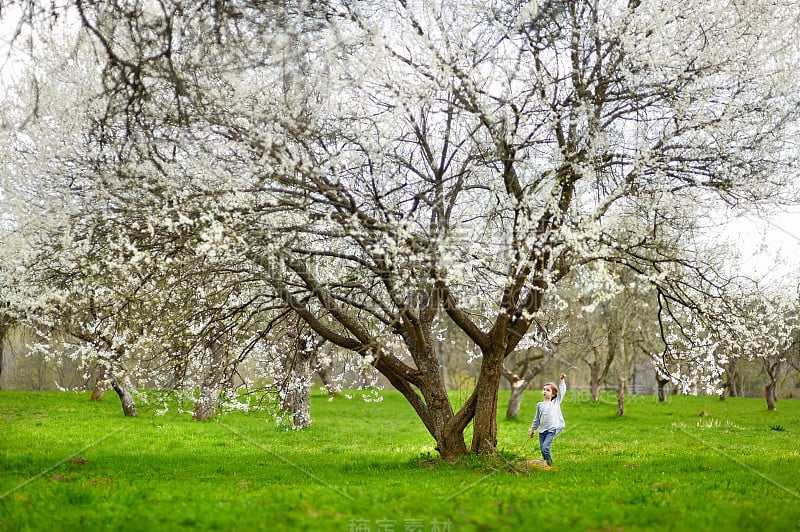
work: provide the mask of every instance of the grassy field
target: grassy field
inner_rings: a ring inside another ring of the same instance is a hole
[[[586,394],[568,393],[562,406],[569,427],[554,441],[555,470],[543,471],[521,465],[525,459],[538,457],[538,440],[528,442],[527,431],[540,392],[526,392],[522,421],[499,420],[501,457],[450,464],[438,461],[433,443],[400,395],[386,390],[378,403],[340,397],[330,402],[318,393],[312,399],[313,428],[302,431],[287,430],[261,414],[232,413],[202,424],[176,413],[158,415],[140,404],[140,418],[125,419],[113,394],[101,403],[88,402],[88,394],[49,392],[0,392],[0,530],[166,530],[193,529],[379,531],[530,530],[717,530],[800,531],[800,401],[780,401],[776,412],[767,412],[763,400],[674,397],[662,404],[650,397],[628,396],[624,418],[615,416],[616,402],[590,403]]]

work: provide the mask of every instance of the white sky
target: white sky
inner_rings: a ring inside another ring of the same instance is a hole
[[[797,287],[800,283],[800,205],[780,214],[769,217],[754,213],[743,216],[732,223],[727,235],[736,242],[740,251],[742,261],[741,266],[743,273],[750,273],[757,278],[776,283],[784,283]]]

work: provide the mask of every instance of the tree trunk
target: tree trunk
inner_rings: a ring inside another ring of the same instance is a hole
[[[529,386],[533,379],[542,372],[551,357],[550,352],[539,347],[534,346],[526,350],[524,360],[517,373],[508,370],[504,364],[503,371],[503,375],[508,381],[511,388],[511,392],[506,414],[507,419],[518,419],[521,405],[521,400],[524,392]],[[534,361],[539,362],[533,365]]]
[[[736,384],[737,374],[737,369],[734,361],[731,361],[725,369],[724,376],[725,378],[720,395],[720,400],[724,401],[729,396],[734,397],[738,396]]]
[[[729,393],[731,397],[741,397],[742,394],[741,389],[741,378],[738,371],[733,375],[732,374],[729,384],[730,384]]]
[[[466,443],[464,438],[463,429],[447,428],[441,432],[441,435],[437,441],[437,449],[444,461],[452,462],[468,454]]]
[[[590,371],[590,400],[595,403],[599,401],[599,390],[601,385],[605,382],[616,354],[616,338],[609,329],[608,334],[608,345],[604,351],[599,345],[591,345],[591,349],[593,354],[593,361],[588,363]]]
[[[225,376],[225,372],[227,359],[227,347],[218,336],[209,340],[208,347],[208,351],[210,355],[210,359],[207,366],[197,401],[196,401],[193,413],[193,419],[200,421],[209,420],[214,416]]]
[[[599,381],[593,377],[590,380],[590,398],[591,402],[595,402],[595,403],[599,401]]]
[[[92,393],[90,397],[90,401],[102,401],[106,391],[110,388],[113,377],[107,364],[102,359],[100,363],[101,368],[97,376]]]
[[[282,411],[292,416],[292,427],[300,429],[311,426],[310,403],[310,393],[313,382],[313,376],[315,372],[320,373],[320,367],[315,368],[318,350],[324,343],[318,344],[292,320],[289,335],[294,339],[292,353],[292,357],[287,374],[279,386],[279,394]],[[329,388],[329,396],[331,393],[331,388]]]
[[[5,349],[7,337],[12,324],[12,320],[4,315],[5,316],[0,317],[0,389],[2,389],[3,381],[3,374],[5,367]]]
[[[221,385],[211,374],[216,373],[216,371],[212,370],[204,381],[194,407],[192,418],[198,421],[204,421],[213,418],[219,397]]]
[[[666,401],[666,386],[669,382],[669,379],[657,378],[658,390],[658,400],[662,403]]]
[[[776,395],[777,385],[777,380],[771,380],[769,384],[765,388],[765,396],[767,404],[768,411],[775,411],[777,399]]]
[[[436,450],[444,460],[451,462],[466,455],[467,449],[463,432],[469,421],[473,416],[472,412],[476,401],[474,392],[463,407],[458,416],[454,416],[451,405],[444,386],[433,386],[425,380],[414,378],[414,384],[418,387],[419,393],[398,370],[394,360],[390,357],[377,356],[376,367],[406,399],[415,411],[436,443]]]
[[[764,367],[769,378],[769,382],[765,389],[765,397],[767,404],[768,410],[772,411],[776,410],[778,378],[780,377],[782,361],[778,358],[767,358],[764,362]]]
[[[502,374],[503,350],[495,347],[487,353],[484,353],[480,373],[475,392],[476,399],[475,414],[473,421],[473,435],[471,451],[475,453],[483,454],[496,452],[497,440],[497,411],[499,387]]]
[[[124,374],[124,369],[120,366],[114,367],[114,363],[119,360],[124,352],[124,347],[118,347],[112,357],[101,360],[101,371],[96,382],[95,388],[92,393],[90,400],[99,401],[104,397],[105,392],[109,386],[114,389],[121,401],[124,416],[129,417],[137,417],[137,413],[134,400],[129,390],[121,381],[121,379],[116,378],[115,373],[120,374]]]
[[[114,379],[110,384],[120,398],[124,415],[127,417],[137,417],[137,413],[134,401],[128,389],[121,384],[118,380]]]
[[[310,390],[311,386],[309,381],[308,385],[304,383],[301,389],[296,390],[293,400],[293,412],[292,417],[293,427],[298,428],[307,428],[311,426],[310,403]]]
[[[625,379],[622,377],[620,377],[618,385],[617,396],[618,394],[618,401],[617,416],[624,416],[625,387]]]
[[[521,378],[515,373],[507,369],[506,370],[505,364],[502,371],[503,376],[508,380],[511,388],[511,392],[506,412],[506,419],[518,419],[520,410],[522,396],[525,389],[525,380]]]
[[[432,343],[431,324],[439,307],[434,306],[416,319],[410,314],[400,322],[399,331],[416,366],[409,366],[390,353],[381,353],[380,342],[374,341],[369,332],[342,314],[336,305],[331,305],[332,311],[353,330],[354,338],[345,337],[324,326],[302,302],[295,300],[285,286],[279,283],[275,287],[287,304],[320,336],[340,347],[357,352],[364,356],[369,355],[371,363],[407,400],[436,442],[436,449],[445,460],[453,461],[467,454],[463,432],[474,415],[476,401],[474,392],[461,409],[456,417],[453,412],[438,360],[431,348]],[[316,291],[319,287],[300,261],[289,261],[288,266],[299,272]]]
[[[727,398],[728,396],[733,397],[738,397],[741,395],[740,390],[740,376],[736,359],[731,359],[725,369],[725,380],[724,387],[725,397],[721,397],[721,399]]]
[[[3,373],[5,361],[4,352],[5,342],[5,338],[0,338],[0,390],[3,386]]]
[[[0,335],[0,389],[2,389],[3,377],[4,363],[5,334]]]
[[[426,357],[425,361],[430,363],[424,371],[423,384],[421,389],[429,415],[431,426],[429,430],[437,443],[436,447],[443,459],[447,461],[453,461],[467,454],[467,450],[463,432],[467,423],[459,423],[455,418],[445,384],[444,377],[436,357]]]
[[[376,353],[374,365],[406,399],[415,411],[436,443],[436,450],[444,460],[452,462],[468,454],[463,431],[473,417],[477,401],[476,391],[470,396],[457,415],[454,414],[438,360],[431,351],[431,336],[428,327],[409,328],[404,331],[403,337],[417,366],[416,370],[409,372],[407,367],[393,356]]]
[[[404,378],[398,375],[395,369],[385,364],[383,359],[379,358],[380,371],[404,396],[415,410],[436,443],[435,449],[445,461],[452,462],[468,454],[464,436],[464,430],[474,415],[475,393],[473,393],[461,409],[458,415],[454,415],[450,401],[443,383],[435,380],[422,378],[418,381],[414,378],[418,391]],[[424,376],[421,371],[419,377]]]
[[[519,385],[521,386],[512,387],[507,409],[506,414],[507,419],[518,419],[520,411],[522,397],[525,390],[525,385]]]
[[[311,425],[310,406],[310,391],[312,386],[313,364],[314,356],[303,349],[297,349],[289,374],[282,383],[279,392],[281,403],[281,410],[292,415],[292,424],[294,428],[306,428]]]
[[[93,389],[89,400],[98,402],[103,400],[105,393],[108,389],[108,385],[107,381],[103,380],[101,382],[101,378],[98,378]]]

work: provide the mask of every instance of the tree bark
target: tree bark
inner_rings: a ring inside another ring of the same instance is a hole
[[[109,386],[107,381],[101,377],[98,377],[93,388],[91,395],[89,400],[98,402],[103,400],[105,393]]]
[[[502,372],[503,376],[508,380],[511,388],[511,392],[506,412],[506,419],[518,419],[520,410],[522,396],[528,382],[515,373],[507,369],[504,364]]]
[[[474,392],[455,416],[444,387],[431,387],[422,378],[422,371],[404,375],[400,373],[406,368],[390,355],[378,355],[375,366],[406,399],[415,411],[436,443],[436,450],[444,460],[452,462],[466,455],[467,451],[463,431],[474,415],[476,397]],[[419,393],[411,384],[419,388]]]
[[[5,361],[4,353],[5,341],[4,337],[0,339],[0,389],[2,389],[3,381],[3,373]]]
[[[510,384],[511,392],[507,409],[506,414],[507,419],[518,419],[521,405],[521,401],[524,391],[528,389],[533,379],[543,371],[551,356],[550,352],[539,347],[531,347],[526,350],[524,359],[521,366],[518,366],[518,373],[508,370],[504,364],[503,374]],[[539,363],[533,364],[534,361]]]
[[[732,397],[741,397],[742,394],[741,389],[741,378],[737,370],[737,372],[730,379],[729,395]]]
[[[124,415],[127,417],[137,417],[137,413],[134,400],[129,390],[116,379],[114,379],[111,384],[112,387],[120,398]]]
[[[102,401],[106,391],[110,388],[113,377],[108,364],[107,365],[103,359],[100,363],[101,368],[98,374],[90,397],[90,401]]]
[[[5,333],[0,336],[0,389],[2,389],[4,362]],[[0,329],[0,333],[2,332]]]
[[[765,388],[765,396],[767,404],[768,411],[776,411],[776,404],[777,400],[776,395],[777,383],[775,380],[771,380],[769,384]]]
[[[198,398],[195,404],[193,415],[194,420],[202,421],[211,419],[215,415],[216,409],[220,394],[224,384],[226,365],[227,367],[227,348],[224,342],[218,336],[209,340],[208,345],[208,350],[210,357],[205,373]]]
[[[217,372],[212,370],[204,381],[194,408],[192,416],[194,420],[203,421],[213,418],[216,410],[216,405],[218,401],[220,392],[220,383],[210,375]]]
[[[625,389],[625,379],[621,376],[618,383],[617,398],[618,399],[617,416],[624,416]]]
[[[306,428],[311,425],[310,404],[310,392],[312,385],[312,376],[314,372],[313,364],[314,356],[302,349],[297,349],[291,365],[291,370],[288,376],[282,383],[279,392],[281,403],[281,411],[292,415],[292,424],[294,428]]]
[[[521,385],[514,387],[512,386],[511,392],[507,408],[506,415],[506,419],[518,419],[519,417],[521,405],[521,400],[526,387],[525,385]]]
[[[5,363],[5,347],[8,333],[12,325],[13,321],[5,315],[0,318],[0,389],[2,389],[4,367]]]
[[[423,340],[422,347],[425,351],[419,358],[415,359],[422,369],[422,385],[420,389],[423,395],[433,429],[431,433],[437,443],[437,448],[444,460],[451,461],[456,460],[467,453],[463,431],[467,424],[455,417],[446,388],[443,373],[436,354],[429,328],[419,330],[420,335]]]
[[[495,453],[497,442],[497,411],[499,387],[502,374],[502,363],[505,351],[494,347],[488,353],[484,353],[479,379],[475,389],[476,403],[475,415],[473,421],[473,437],[471,447],[472,453],[486,454]]]
[[[114,364],[121,358],[124,352],[124,347],[118,347],[111,359],[105,359],[101,362],[102,366],[101,377],[117,394],[120,398],[124,416],[129,417],[137,417],[137,411],[135,406],[135,402],[129,390],[116,375],[124,373],[118,363],[115,369]],[[97,385],[96,390],[92,392],[91,400],[101,400],[104,395],[105,391],[99,392],[96,397]],[[95,399],[98,395],[100,399]]]
[[[595,359],[590,365],[590,398],[592,402],[599,402],[599,390],[601,383],[605,380],[607,376],[614,358],[615,353],[610,347],[604,360],[600,356],[600,350],[593,346],[592,349],[595,355]]]
[[[669,379],[657,378],[658,390],[658,400],[662,403],[666,401],[666,385],[670,382]]]
[[[600,382],[593,376],[590,379],[590,398],[591,402],[595,402],[595,403],[599,401],[599,388]],[[592,375],[594,375],[593,371]]]
[[[727,383],[723,383],[721,390],[719,394],[720,401],[725,401],[727,397],[729,388],[729,384]]]
[[[774,359],[772,360],[766,360],[764,363],[768,375],[770,380],[768,384],[765,388],[765,397],[767,404],[768,411],[776,411],[777,393],[777,384],[781,369],[781,363],[780,359]]]
[[[737,364],[736,359],[732,359],[728,364],[725,370],[724,397],[720,398],[724,400],[727,397],[740,397],[740,387],[739,385],[740,377]]]

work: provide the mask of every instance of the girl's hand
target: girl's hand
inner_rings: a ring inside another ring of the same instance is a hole
[[[533,438],[535,434],[535,431],[531,431],[530,434],[530,438]]]

